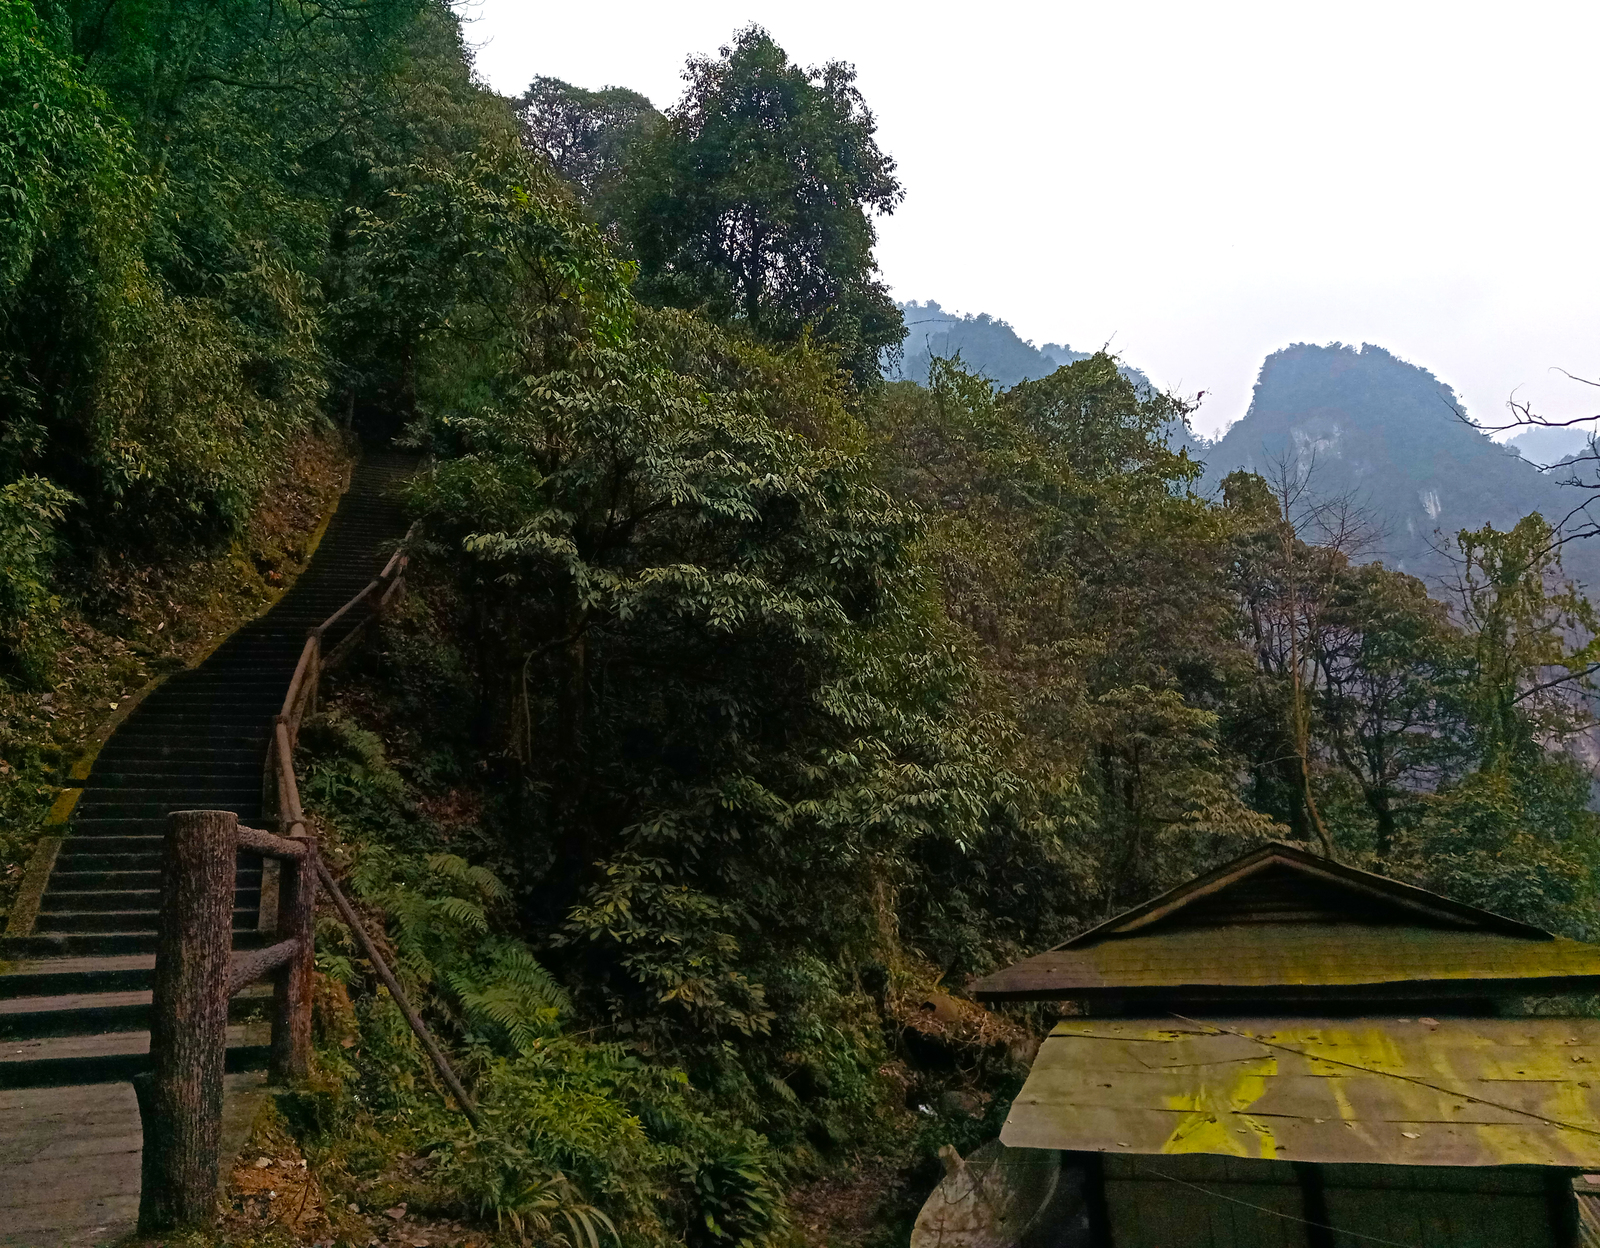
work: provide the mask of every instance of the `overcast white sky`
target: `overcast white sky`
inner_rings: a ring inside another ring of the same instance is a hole
[[[879,265],[896,296],[1004,317],[1025,337],[1091,349],[1107,342],[1163,386],[1207,393],[1196,425],[1212,434],[1243,414],[1263,356],[1294,341],[1375,342],[1437,373],[1483,422],[1498,421],[1513,390],[1555,416],[1600,411],[1600,394],[1550,370],[1600,377],[1600,217],[1596,211],[1600,5],[1571,3],[1136,3],[1118,2],[924,4],[691,0],[546,5],[519,0],[481,0],[463,9],[482,75],[508,95],[542,72],[585,86],[628,85],[663,107],[677,99],[685,57],[715,51],[739,25],[761,22],[798,62],[851,61],[908,193],[901,209],[880,224]]]

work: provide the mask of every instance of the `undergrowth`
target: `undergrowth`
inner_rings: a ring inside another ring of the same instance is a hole
[[[617,1025],[590,984],[574,980],[559,917],[529,913],[535,897],[518,865],[518,798],[503,761],[477,751],[463,661],[435,625],[430,587],[383,627],[377,644],[327,687],[323,713],[301,731],[302,799],[318,822],[326,855],[445,1046],[478,1104],[483,1128],[475,1131],[446,1099],[420,1046],[343,926],[329,915],[318,920],[317,1079],[281,1100],[287,1119],[335,1203],[396,1206],[469,1223],[507,1243],[745,1248],[818,1241],[875,1243],[904,1230],[939,1173],[936,1150],[945,1143],[965,1150],[996,1134],[1003,1105],[1017,1084],[1023,1029],[931,987],[939,973],[908,958],[880,967],[873,983],[799,952],[774,969],[764,986],[775,1020],[766,1034],[746,1043],[690,1036],[673,1052],[653,1033]],[[863,1174],[880,1176],[855,1226],[795,1217],[819,1192]]]

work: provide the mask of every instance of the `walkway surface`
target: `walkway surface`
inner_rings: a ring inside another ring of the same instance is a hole
[[[0,1090],[0,1245],[4,1248],[96,1248],[114,1243],[135,1229],[140,1195],[141,1129],[132,1084],[123,1082]],[[234,1157],[247,1141],[255,1113],[264,1098],[264,1073],[252,1072],[226,1076],[223,1158]]]
[[[94,762],[53,867],[32,934],[0,938],[0,957],[10,965],[0,977],[0,1246],[110,1243],[130,1230],[137,1210],[140,1127],[129,1078],[148,1065],[148,1017],[158,915],[160,849],[168,811],[199,808],[233,810],[246,825],[261,826],[262,773],[269,735],[309,629],[324,620],[372,580],[405,530],[391,486],[416,465],[413,457],[371,451],[355,466],[352,482],[306,572],[270,610],[232,635],[200,665],[174,676],[149,694],[108,740]],[[227,1067],[232,1072],[259,1070],[267,1059],[263,983],[233,1000]],[[260,930],[261,859],[241,853],[235,891],[234,948],[257,948],[272,935]],[[359,621],[352,617],[324,641],[326,653]]]

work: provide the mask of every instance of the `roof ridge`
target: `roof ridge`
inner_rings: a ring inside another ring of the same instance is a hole
[[[1271,840],[1220,866],[1090,928],[1053,947],[1051,951],[1088,946],[1109,938],[1126,936],[1173,916],[1191,905],[1272,868],[1281,867],[1326,886],[1380,902],[1446,926],[1491,931],[1527,939],[1550,940],[1554,936],[1546,930],[1359,868],[1351,867],[1283,841]]]

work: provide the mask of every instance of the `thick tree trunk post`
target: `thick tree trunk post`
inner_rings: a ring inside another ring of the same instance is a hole
[[[134,1080],[143,1129],[139,1231],[149,1234],[207,1222],[214,1211],[218,1179],[236,846],[237,815],[223,811],[183,811],[170,814],[163,858],[160,917],[150,1030],[153,1071]]]
[[[307,1078],[310,1067],[312,980],[314,964],[314,905],[317,882],[315,837],[296,837],[307,844],[307,856],[304,860],[283,859],[280,866],[279,938],[299,941],[298,953],[275,975],[269,1074],[274,1083],[290,1084]]]

